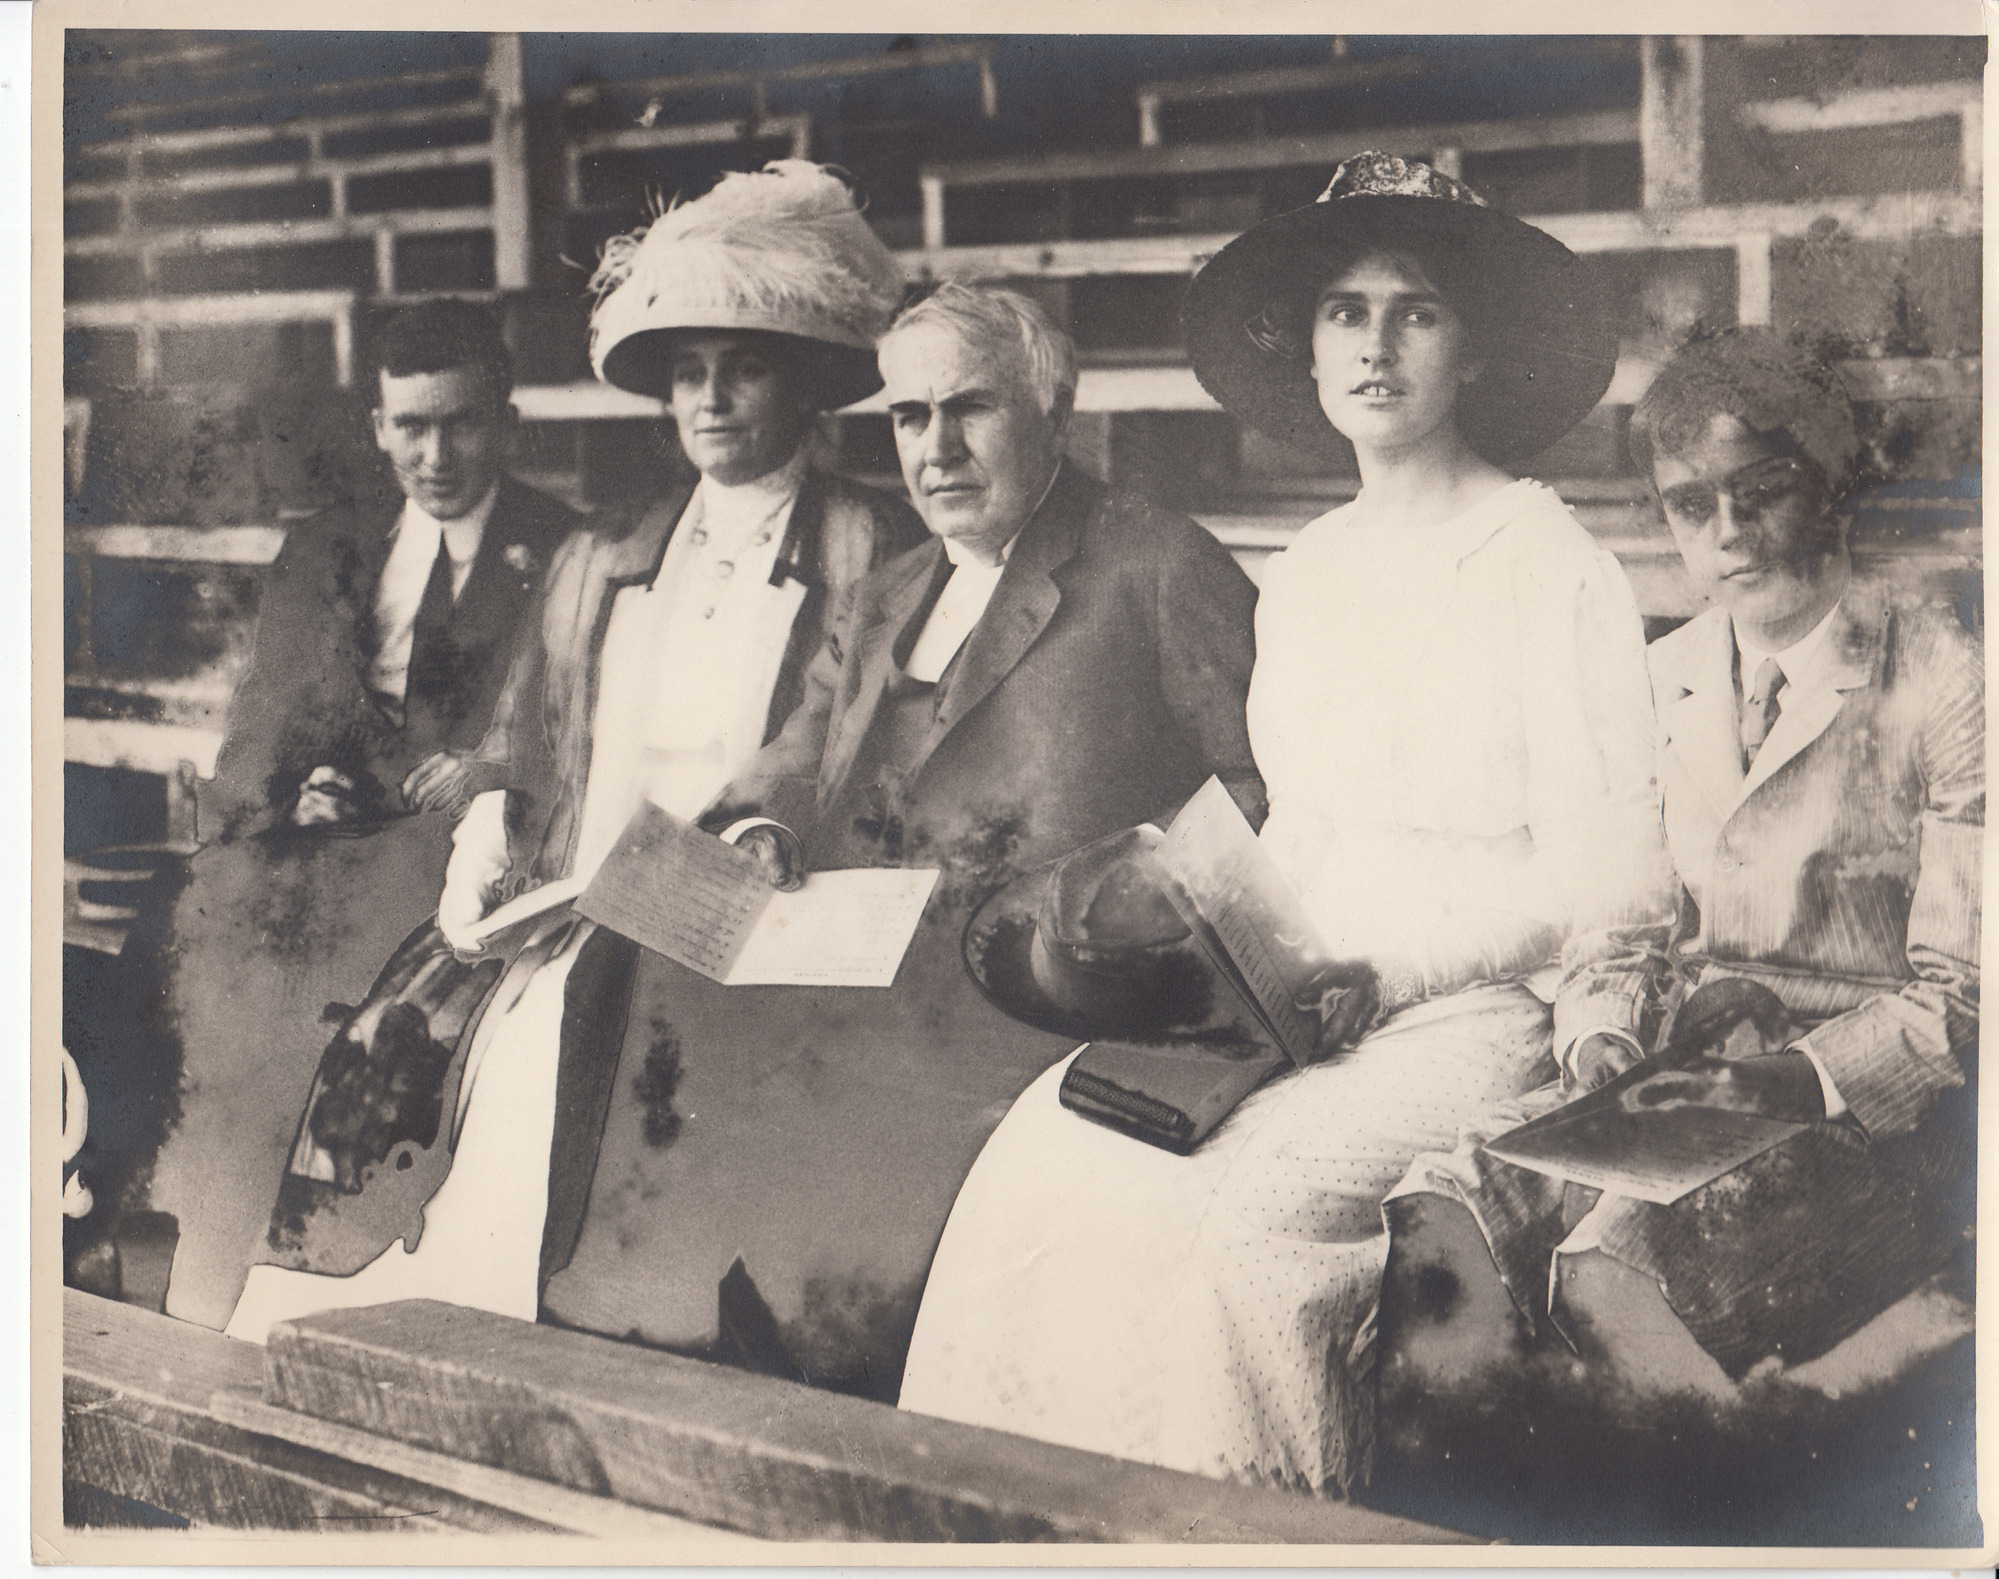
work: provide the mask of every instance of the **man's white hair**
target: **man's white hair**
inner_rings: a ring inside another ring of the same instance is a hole
[[[1077,382],[1077,363],[1073,341],[1034,299],[1012,290],[947,281],[927,296],[902,311],[882,338],[883,347],[903,331],[929,326],[950,328],[971,345],[987,350],[1008,346],[1017,348],[1023,356],[1033,390],[1043,413],[1060,420],[1072,410]]]

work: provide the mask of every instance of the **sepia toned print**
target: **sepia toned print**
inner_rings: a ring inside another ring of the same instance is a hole
[[[452,1536],[567,1538],[574,1558],[786,1562],[875,1542],[1200,1544],[1459,1560],[1483,1544],[1963,1559],[1984,1549],[1973,1392],[1983,781],[1982,36],[306,31],[108,26],[90,15],[60,33],[63,938],[61,1259],[61,1454],[36,1465],[58,1544],[166,1556],[203,1534],[348,1535],[347,1559],[456,1551]],[[1254,881],[1219,888],[1183,849],[1203,817]]]

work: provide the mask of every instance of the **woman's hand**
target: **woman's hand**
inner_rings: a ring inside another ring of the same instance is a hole
[[[1364,960],[1334,962],[1320,968],[1296,996],[1295,1005],[1304,1014],[1316,1017],[1319,1027],[1317,1053],[1321,1059],[1357,1043],[1378,1021],[1382,1006],[1382,984],[1377,970]]]
[[[1644,1060],[1637,1046],[1623,1038],[1602,1033],[1591,1033],[1577,1042],[1572,1055],[1575,1086],[1578,1091],[1587,1091],[1603,1085]]]

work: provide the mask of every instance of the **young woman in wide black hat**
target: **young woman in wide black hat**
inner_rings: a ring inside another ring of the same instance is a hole
[[[1020,1098],[966,1184],[933,1268],[902,1391],[902,1406],[1179,1468],[1342,1490],[1367,1473],[1373,1427],[1372,1317],[1386,1245],[1379,1204],[1417,1151],[1454,1138],[1460,1121],[1551,1076],[1551,994],[1562,944],[1573,928],[1650,906],[1660,877],[1650,704],[1640,621],[1624,574],[1548,488],[1505,469],[1552,444],[1600,400],[1614,367],[1613,338],[1578,262],[1562,245],[1423,165],[1369,153],[1342,164],[1319,202],[1261,224],[1218,254],[1194,281],[1185,316],[1194,369],[1223,406],[1265,434],[1303,449],[1351,445],[1363,483],[1357,499],[1309,524],[1263,574],[1249,724],[1272,807],[1262,836],[1317,922],[1325,1061],[1267,1084],[1184,1159],[1092,1125],[1057,1106],[1060,1066]]]

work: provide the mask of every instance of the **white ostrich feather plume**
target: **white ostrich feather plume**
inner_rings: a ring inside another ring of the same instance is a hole
[[[747,328],[778,332],[870,350],[895,313],[903,286],[897,264],[858,210],[847,184],[820,164],[784,159],[753,173],[730,173],[703,197],[669,207],[647,226],[609,241],[589,285],[599,295],[591,323],[592,359],[601,375],[606,355],[622,340],[645,331],[680,328]]]

